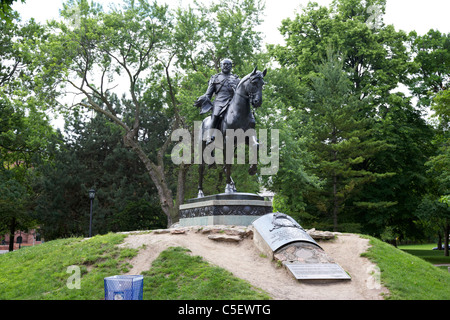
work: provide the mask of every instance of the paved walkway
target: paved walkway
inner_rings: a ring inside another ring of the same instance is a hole
[[[450,264],[434,264],[434,266],[445,266],[450,267]]]

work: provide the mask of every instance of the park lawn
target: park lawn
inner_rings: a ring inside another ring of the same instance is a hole
[[[110,233],[106,235],[96,236],[89,239],[77,238],[55,240],[33,247],[26,247],[16,251],[0,255],[0,300],[99,300],[104,299],[104,277],[126,273],[130,267],[129,260],[138,253],[138,249],[132,249],[119,247],[127,235]],[[224,269],[209,265],[200,257],[190,255],[187,249],[177,247],[165,250],[154,262],[151,269],[144,273],[144,299],[154,300],[161,299],[218,299],[222,300],[237,299],[269,299],[268,295],[263,291],[253,287],[247,282],[237,278]],[[450,300],[450,274],[445,270],[441,270],[423,259],[406,252],[417,248],[398,249],[375,238],[369,237],[371,248],[363,255],[375,262],[380,269],[382,282],[389,290],[391,294],[385,298],[400,300]],[[80,289],[70,289],[67,285],[71,275],[68,271],[68,266],[79,266],[81,274]]]
[[[154,261],[150,270],[142,273],[144,276],[144,296],[150,297],[155,300],[227,300],[270,299],[269,295],[260,289],[251,286],[248,282],[233,276],[231,272],[219,267],[211,266],[199,256],[192,256],[188,254],[189,250],[181,247],[171,247],[161,253],[159,257]]]
[[[398,246],[398,248],[405,252],[413,255],[433,264],[450,264],[450,256],[444,256],[444,250],[431,250],[438,246],[435,244],[419,244],[417,245],[406,245]]]
[[[0,300],[98,300],[104,298],[104,278],[127,271],[129,266],[128,259],[137,254],[138,250],[134,249],[121,248],[117,246],[127,235],[111,233],[103,236],[96,236],[88,239],[78,238],[61,239],[47,242],[33,247],[24,247],[18,250],[0,255]],[[76,283],[69,278],[76,273],[67,268],[71,266],[78,266],[81,276],[80,289],[71,289],[67,285],[68,281],[72,286]]]
[[[390,292],[388,299],[399,300],[450,300],[450,273],[446,270],[439,269],[423,259],[409,253],[403,250],[398,249],[373,237],[366,237],[370,239],[371,248],[364,255],[374,262],[380,267],[382,284],[386,286]],[[413,251],[418,249],[409,249]]]

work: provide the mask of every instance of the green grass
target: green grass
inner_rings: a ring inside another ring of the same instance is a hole
[[[117,247],[117,244],[121,243],[126,236],[121,234],[109,234],[102,236],[96,236],[86,240],[79,238],[74,238],[51,241],[32,247],[25,247],[16,251],[0,255],[0,300],[15,299],[26,300],[30,299],[37,300],[45,299],[56,300],[76,299],[89,300],[104,299],[104,277],[127,272],[129,265],[127,261],[132,256],[136,255],[138,250]],[[75,273],[68,271],[68,266],[78,266],[81,274],[80,289],[69,289],[67,285],[68,279]]]
[[[398,300],[450,300],[450,274],[445,270],[440,269],[434,266],[430,263],[418,257],[396,248],[375,238],[366,237],[370,239],[371,248],[363,255],[375,262],[380,269],[381,273],[381,281],[390,291],[389,299]]]
[[[24,300],[28,299],[41,300],[100,300],[104,298],[104,277],[126,273],[130,267],[129,260],[138,253],[137,249],[122,248],[118,246],[125,239],[126,235],[120,234],[108,234],[101,236],[96,236],[89,239],[74,238],[51,241],[34,247],[26,247],[16,251],[0,255],[0,300]],[[207,300],[218,299],[223,300],[240,299],[269,299],[268,294],[235,277],[229,272],[221,268],[210,265],[198,256],[192,256],[187,249],[178,247],[166,249],[154,262],[150,270],[144,272],[144,299],[152,300],[163,299],[202,299]],[[450,300],[450,275],[447,270],[441,270],[425,260],[438,257],[442,262],[442,251],[434,251],[429,247],[404,247],[400,250],[375,238],[368,237],[372,246],[364,255],[376,263],[381,270],[381,281],[391,291],[387,299],[406,300]],[[81,274],[80,289],[68,289],[67,283],[72,274],[67,272],[70,265],[80,267]]]
[[[398,248],[405,252],[413,255],[433,264],[450,264],[450,256],[444,256],[444,250],[431,250],[438,245],[434,244],[420,244],[418,245],[406,245],[398,246]]]
[[[99,300],[104,299],[104,278],[109,276],[122,274],[128,271],[130,265],[128,261],[137,254],[138,249],[121,248],[116,246],[124,241],[125,234],[111,234],[93,237],[89,239],[75,238],[56,240],[32,247],[25,247],[16,251],[0,255],[0,300]],[[234,277],[228,271],[209,265],[199,257],[192,257],[180,248],[173,248],[164,252],[154,262],[154,267],[144,275],[144,299],[269,299],[268,295],[253,287],[248,283]],[[75,273],[69,271],[68,266],[78,266],[80,271],[80,289],[67,287],[67,283],[74,284],[69,278]]]
[[[154,261],[151,269],[147,272],[143,272],[144,278],[144,297],[149,299],[192,300],[231,300],[236,299],[240,300],[251,299],[269,299],[268,295],[262,291],[253,287],[246,281],[236,278],[229,272],[219,267],[211,266],[199,256],[192,256],[188,254],[188,250],[180,247],[172,247],[161,253],[159,257]]]

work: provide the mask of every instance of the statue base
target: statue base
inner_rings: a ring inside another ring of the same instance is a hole
[[[233,225],[246,226],[251,225],[254,220],[268,213],[272,212],[272,205],[271,201],[265,201],[264,198],[255,194],[234,192],[235,193],[225,193],[186,200],[186,203],[180,206],[180,217],[179,224],[182,226],[205,225]]]

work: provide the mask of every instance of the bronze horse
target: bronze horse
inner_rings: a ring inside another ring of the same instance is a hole
[[[228,137],[227,133],[227,129],[234,129],[232,130],[242,129],[245,133],[249,129],[255,129],[255,120],[250,105],[257,109],[262,103],[262,91],[264,83],[263,79],[267,72],[267,68],[262,72],[255,67],[253,71],[242,79],[236,88],[234,96],[224,111],[221,123],[220,122],[219,129],[222,134],[217,136],[223,137],[223,159],[226,159],[227,140],[237,137]],[[203,120],[201,127],[199,131],[200,136],[198,140],[201,145],[200,148],[202,155],[206,147],[209,137],[208,132],[211,128],[211,115]],[[231,193],[236,192],[235,185],[231,177],[231,166],[230,161],[225,161],[226,184],[225,193]],[[205,163],[203,156],[199,168],[199,182],[198,189],[199,189],[198,198],[203,197],[203,178]],[[254,130],[248,132],[253,133],[245,138],[245,143],[251,147],[258,149],[259,145]],[[249,174],[253,175],[256,174],[257,165],[252,163],[249,169]],[[236,148],[232,151],[233,157]]]

